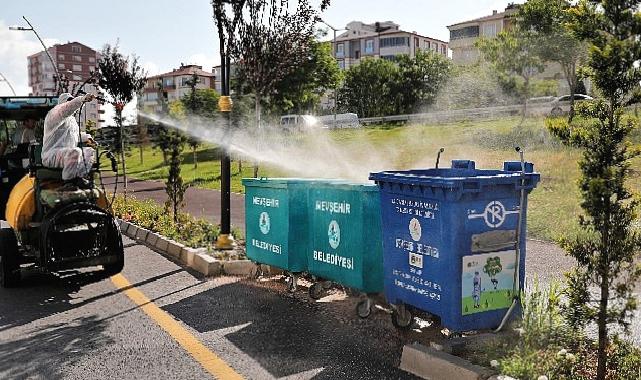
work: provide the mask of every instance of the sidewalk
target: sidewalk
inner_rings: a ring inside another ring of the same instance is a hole
[[[220,223],[221,197],[221,192],[218,190],[189,187],[185,193],[183,210],[195,217],[206,219],[216,224]],[[167,199],[164,182],[158,181],[151,181],[128,178],[128,194],[140,200],[151,199],[161,204],[165,203]],[[245,219],[244,198],[243,194],[231,193],[231,221],[232,227],[238,228],[244,232],[245,228]],[[113,191],[115,177],[103,177],[105,188],[109,191]],[[117,193],[122,195],[123,189],[122,178],[119,178]]]

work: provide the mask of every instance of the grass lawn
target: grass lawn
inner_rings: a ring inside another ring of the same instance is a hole
[[[385,162],[385,169],[429,168],[434,166],[437,150],[441,147],[446,148],[440,161],[444,167],[452,159],[462,158],[475,160],[478,168],[501,168],[504,160],[519,160],[513,146],[518,145],[525,149],[526,160],[534,163],[535,169],[541,173],[542,180],[537,189],[530,194],[528,212],[529,236],[553,241],[564,235],[574,236],[578,232],[577,217],[580,211],[577,183],[579,172],[577,164],[580,154],[577,150],[561,146],[546,130],[542,118],[528,119],[521,128],[516,129],[520,118],[505,118],[491,121],[463,122],[441,125],[429,125],[392,127],[388,126],[348,130],[326,131],[328,144],[362,163],[366,158],[375,163]],[[198,148],[198,169],[194,168],[192,151],[186,150],[184,154],[183,177],[186,182],[199,187],[216,189],[220,187],[220,151],[212,145]],[[143,149],[143,160],[141,164],[139,150],[135,147],[127,161],[129,175],[141,179],[166,179],[168,168],[163,163],[162,152],[148,148]],[[243,192],[241,178],[253,176],[251,161],[243,161],[243,170],[240,174],[235,160],[232,164],[232,192]],[[273,166],[261,166],[259,175],[265,177],[298,176]],[[638,171],[634,169],[630,185],[637,191],[641,186]],[[312,156],[316,151],[310,151],[309,161],[319,158]],[[640,161],[635,160],[631,168],[635,169]],[[313,141],[302,141],[301,144],[313,144]],[[362,178],[367,178],[367,169]]]
[[[480,302],[480,308],[474,308],[474,300],[472,296],[466,297],[462,299],[462,314],[467,315],[490,310],[496,310],[510,307],[513,299],[507,290],[493,290],[491,291],[485,291],[481,293]]]

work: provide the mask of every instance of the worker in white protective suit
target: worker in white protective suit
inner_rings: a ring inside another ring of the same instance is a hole
[[[79,142],[88,143],[93,143],[91,136],[85,132],[81,132],[73,114],[80,109],[83,103],[92,101],[95,97],[90,94],[74,98],[70,93],[64,93],[59,96],[58,105],[49,111],[44,122],[44,132],[42,152],[41,156],[43,165],[50,168],[62,168],[62,179],[68,183],[72,182],[78,185],[88,183],[82,179],[89,173],[94,161],[95,150],[90,147],[78,147]]]

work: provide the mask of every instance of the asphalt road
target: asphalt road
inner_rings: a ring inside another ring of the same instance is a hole
[[[123,275],[130,283],[166,312],[213,353],[247,379],[289,378],[294,379],[404,379],[413,377],[397,369],[404,337],[391,326],[383,312],[368,320],[361,320],[352,313],[356,298],[345,299],[334,293],[335,302],[311,302],[303,290],[293,295],[285,291],[285,284],[279,281],[261,282],[231,278],[204,279],[183,269],[157,253],[126,238],[126,263]],[[195,359],[108,278],[95,282],[95,277],[85,273],[73,274],[63,278],[54,278],[28,272],[20,288],[0,290],[0,379],[185,379],[208,378],[208,374]]]
[[[227,277],[206,279],[187,271],[168,259],[126,238],[126,264],[123,274],[132,286],[120,287],[111,279],[100,279],[89,273],[71,273],[61,277],[50,277],[35,273],[26,273],[21,288],[0,290],[0,379],[190,379],[211,377],[192,352],[179,344],[174,333],[170,334],[148,311],[148,307],[157,305],[188,334],[203,344],[205,348],[247,379],[409,379],[414,377],[397,369],[403,344],[415,341],[426,343],[444,340],[438,329],[424,326],[421,330],[402,332],[392,327],[387,314],[377,308],[369,319],[363,320],[353,314],[358,297],[348,297],[341,290],[331,290],[328,296],[314,302],[306,295],[305,284],[295,294],[287,293],[283,280],[277,277],[257,281]],[[556,246],[531,240],[528,244],[527,277],[547,282],[560,278],[573,264]],[[130,293],[139,290],[150,300],[136,304]],[[638,340],[639,324],[635,324],[633,336]]]

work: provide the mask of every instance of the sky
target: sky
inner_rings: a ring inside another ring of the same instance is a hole
[[[204,69],[210,71],[212,66],[219,63],[217,44],[217,39],[210,0],[113,0],[101,2],[73,0],[58,1],[44,0],[0,0],[0,71],[13,86],[19,95],[27,95],[30,91],[27,81],[27,57],[43,49],[32,32],[8,31],[8,25],[27,25],[21,17],[26,15],[47,45],[78,41],[99,51],[105,43],[114,44],[118,42],[122,53],[135,54],[150,76],[169,71],[183,63],[203,65]],[[450,40],[447,25],[491,14],[493,10],[502,11],[510,1],[500,0],[332,0],[330,7],[320,16],[328,23],[336,28],[342,28],[351,21],[362,21],[368,23],[379,21],[393,21],[401,25],[401,29],[446,41]],[[12,94],[6,83],[0,82],[0,96]]]

